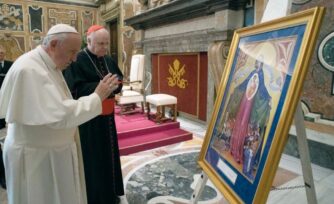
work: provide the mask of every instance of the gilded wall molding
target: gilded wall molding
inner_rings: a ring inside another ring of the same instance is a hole
[[[117,18],[119,18],[120,12],[120,1],[118,0],[111,0],[105,3],[100,6],[101,17],[104,22],[107,22]]]
[[[114,20],[114,19],[119,18],[120,13],[118,8],[116,9],[117,8],[110,10],[107,12],[103,14],[101,14],[101,20],[105,22],[108,22]]]

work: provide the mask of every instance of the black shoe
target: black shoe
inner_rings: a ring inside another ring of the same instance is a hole
[[[0,186],[5,189],[6,189],[6,182],[4,178],[1,178],[0,181]]]

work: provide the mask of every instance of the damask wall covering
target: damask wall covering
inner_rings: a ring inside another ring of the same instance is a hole
[[[95,7],[74,5],[28,0],[2,0],[0,3],[0,44],[6,48],[7,52],[6,58],[10,60],[14,60],[19,56],[37,46],[41,42],[42,38],[46,33],[50,27],[58,23],[65,23],[74,27],[84,36],[85,33],[89,26],[98,22],[97,8]]]

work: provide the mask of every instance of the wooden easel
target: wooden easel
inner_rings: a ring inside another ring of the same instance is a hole
[[[306,192],[307,200],[309,204],[317,204],[316,194],[311,165],[311,162],[309,154],[309,150],[307,142],[306,132],[304,122],[303,111],[302,113],[301,102],[297,106],[294,118],[294,123],[296,127],[297,139],[298,147],[300,155],[300,159]],[[191,197],[190,204],[197,204],[200,196],[203,190],[208,179],[208,177],[205,172],[202,172],[200,179],[197,184]]]

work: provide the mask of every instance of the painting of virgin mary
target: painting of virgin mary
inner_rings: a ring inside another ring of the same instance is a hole
[[[265,203],[269,193],[288,135],[303,86],[303,81],[306,75],[313,49],[324,12],[324,8],[315,8],[282,19],[235,31],[217,95],[211,121],[208,128],[198,162],[207,176],[219,189],[230,203]]]
[[[271,97],[268,92],[265,86],[264,80],[263,67],[262,57],[255,61],[255,68],[243,82],[236,88],[231,96],[227,109],[229,112],[229,119],[234,118],[236,123],[238,127],[233,129],[231,139],[231,147],[230,152],[234,159],[238,163],[243,163],[243,160],[245,139],[248,135],[252,134],[252,130],[257,126],[264,128],[270,113],[271,106],[270,108]]]

